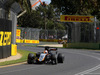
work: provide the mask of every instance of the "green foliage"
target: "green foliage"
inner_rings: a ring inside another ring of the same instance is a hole
[[[51,4],[55,5],[55,7],[59,8],[62,14],[69,15],[76,15],[74,14],[81,15],[94,15],[92,16],[96,15],[100,20],[99,16],[100,14],[100,0],[56,0],[58,1],[54,0],[51,0]]]
[[[18,24],[22,27],[33,27],[33,24],[35,28],[36,28],[42,23],[37,20],[41,20],[39,13],[40,12],[35,13],[37,12],[33,11],[32,10],[31,14],[26,13],[22,16],[19,18],[18,19]]]
[[[95,49],[100,49],[100,44],[98,43],[68,43],[63,46],[66,48],[70,48],[83,49],[92,49],[97,50]]]
[[[45,29],[45,28],[48,29],[59,29],[57,28],[61,29],[65,29],[64,25],[59,22],[57,22],[57,19],[60,19],[57,17],[61,16],[57,13],[60,13],[57,8],[56,10],[53,6],[54,5],[49,5],[45,7],[44,7],[41,5],[37,7],[36,10],[32,10],[31,14],[26,13],[18,19],[18,25],[20,25],[22,27],[27,27],[38,28],[42,29],[40,28]]]

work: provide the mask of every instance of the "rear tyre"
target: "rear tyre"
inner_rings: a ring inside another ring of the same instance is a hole
[[[60,53],[59,53],[57,58],[58,62],[59,63],[63,63],[64,61],[64,55]]]

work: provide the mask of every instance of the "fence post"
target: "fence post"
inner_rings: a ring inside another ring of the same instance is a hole
[[[94,18],[94,42],[96,42],[96,15]]]
[[[17,22],[17,18],[16,14],[11,11],[12,15],[12,44],[16,44],[16,34]]]

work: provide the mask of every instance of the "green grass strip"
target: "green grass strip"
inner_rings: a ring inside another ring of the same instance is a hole
[[[0,62],[0,66],[9,65],[18,63],[25,62],[27,61],[27,57],[29,53],[33,53],[36,54],[34,52],[23,50],[18,50],[18,54],[19,52],[22,56],[20,59],[16,60],[7,61],[3,62]]]

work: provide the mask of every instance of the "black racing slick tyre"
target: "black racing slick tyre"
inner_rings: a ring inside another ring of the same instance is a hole
[[[52,65],[57,65],[57,59],[53,60],[52,61]]]
[[[57,58],[58,62],[59,63],[63,63],[64,61],[64,55],[60,53],[59,53]]]
[[[34,54],[30,53],[29,52],[27,62],[28,64],[32,64],[35,57]]]
[[[57,63],[57,58],[55,54],[54,53],[51,57],[52,63],[52,65],[56,65],[58,62]]]
[[[32,64],[32,60],[28,59],[27,62],[28,64]]]

